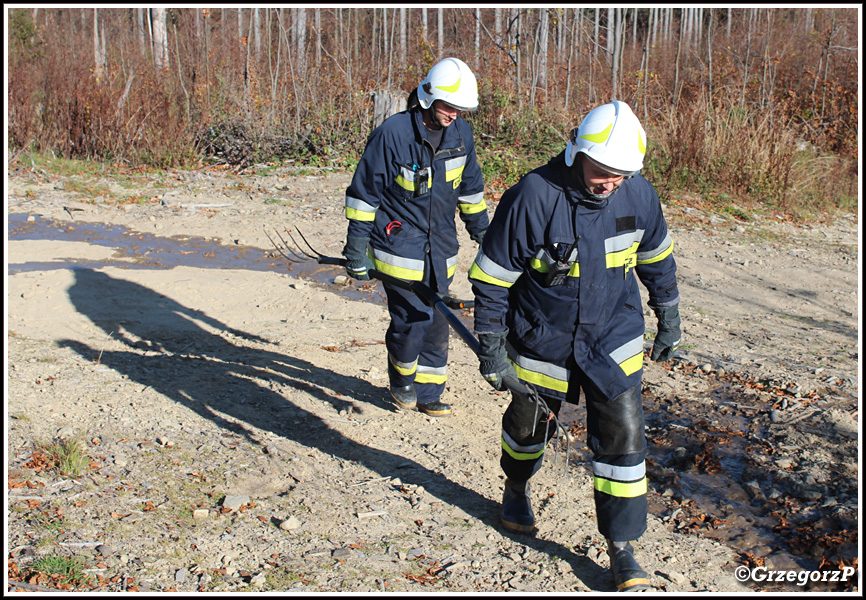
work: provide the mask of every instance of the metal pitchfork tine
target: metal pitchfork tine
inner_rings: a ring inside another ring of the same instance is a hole
[[[282,245],[278,244],[268,232],[267,228],[263,228],[265,234],[275,248],[285,259],[291,263],[302,263],[307,262],[310,260],[316,260],[316,257],[306,254],[305,252],[302,254],[297,251],[289,244],[286,241],[279,232],[279,231],[275,229],[275,233]],[[296,246],[300,249],[288,230],[285,230]],[[294,256],[289,256],[287,252],[292,254]]]

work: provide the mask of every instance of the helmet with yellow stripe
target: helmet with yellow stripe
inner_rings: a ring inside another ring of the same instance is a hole
[[[626,103],[619,101],[614,101],[593,109],[584,119],[578,128],[573,129],[565,153],[566,166],[572,166],[578,153],[583,153],[607,170],[614,174],[626,177],[633,176],[642,168],[646,150],[646,134],[637,117]]]
[[[476,78],[467,65],[462,61],[456,58],[445,58],[432,67],[424,80],[417,89],[419,103],[423,109],[429,109],[435,100],[440,100],[460,110],[469,111],[475,110],[478,105],[478,91]]]

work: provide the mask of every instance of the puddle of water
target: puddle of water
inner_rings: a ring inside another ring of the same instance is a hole
[[[242,246],[222,246],[203,238],[177,236],[168,238],[133,232],[123,227],[94,223],[59,222],[37,216],[22,214],[8,214],[8,240],[46,240],[72,242],[84,242],[92,245],[111,248],[116,251],[117,259],[73,259],[46,262],[9,263],[7,273],[11,275],[24,272],[63,269],[97,269],[109,266],[133,269],[169,269],[181,266],[209,269],[229,269],[283,272],[353,298],[374,301],[384,301],[384,293],[377,282],[371,282],[359,287],[334,285],[334,278],[342,273],[342,269],[333,266],[321,265],[313,262],[288,265],[282,257],[274,257],[266,250]]]

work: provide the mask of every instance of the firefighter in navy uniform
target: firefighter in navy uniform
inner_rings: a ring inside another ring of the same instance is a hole
[[[477,80],[466,64],[455,58],[447,58],[434,65],[417,89],[417,104],[389,118],[372,132],[346,194],[347,242],[343,250],[348,275],[356,279],[369,279],[369,268],[409,281],[421,281],[445,297],[456,270],[458,253],[455,213],[459,214],[472,240],[479,244],[489,224],[482,173],[477,161],[472,127],[459,114],[478,108]],[[390,320],[386,336],[390,396],[400,409],[416,409],[431,416],[450,415],[451,407],[441,399],[447,376],[449,326],[445,318],[421,301],[413,291],[385,284]]]
[[[655,189],[640,174],[646,149],[645,131],[627,104],[615,101],[592,110],[572,133],[565,151],[529,173],[503,195],[469,275],[475,297],[475,329],[481,348],[479,355],[482,376],[497,390],[504,390],[503,379],[510,376],[530,385],[555,416],[564,401],[576,404],[583,390],[587,413],[588,445],[591,450],[597,523],[607,542],[615,584],[621,590],[648,589],[649,577],[636,561],[631,543],[645,533],[647,512],[646,447],[641,399],[644,323],[638,279],[646,288],[659,325],[650,358],[657,361],[668,361],[680,342],[679,300],[673,246]],[[556,430],[544,422],[545,410],[537,410],[532,395],[514,394],[503,418],[501,466],[506,477],[501,516],[504,528],[529,534],[536,527],[527,484],[541,466],[544,449]]]

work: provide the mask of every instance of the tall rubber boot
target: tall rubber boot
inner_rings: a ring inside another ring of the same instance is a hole
[[[629,542],[617,542],[608,540],[608,553],[615,585],[618,591],[626,592],[647,590],[651,588],[649,576],[639,565],[634,557],[634,550]]]
[[[535,518],[531,506],[529,495],[529,482],[515,482],[506,478],[504,486],[504,493],[501,510],[501,523],[506,530],[516,533],[523,533],[532,534],[535,530]]]
[[[411,410],[415,408],[417,403],[417,398],[414,385],[408,385],[410,386],[398,387],[390,387],[389,390],[391,396],[397,406],[402,409],[407,410]]]

